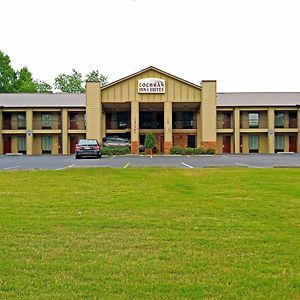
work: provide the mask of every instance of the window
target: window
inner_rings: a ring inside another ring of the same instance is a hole
[[[193,117],[193,112],[182,112],[182,118],[183,124],[182,128],[186,129],[191,128],[193,128],[194,124]]]
[[[17,123],[18,129],[25,129],[26,127],[26,117],[25,113],[18,113],[17,116]]]
[[[50,136],[42,136],[42,151],[43,155],[45,153],[50,153],[51,155],[52,149],[52,137]]]
[[[128,120],[127,112],[118,112],[117,115],[117,119],[118,129],[125,129],[127,128]]]
[[[50,113],[43,113],[41,116],[42,129],[43,128],[51,128],[52,126],[52,114]]]
[[[18,153],[21,153],[26,154],[26,137],[24,136],[18,136],[17,140],[18,142]]]
[[[259,151],[259,136],[257,135],[249,135],[249,153],[258,153]]]
[[[275,115],[275,127],[279,128],[283,128],[284,126],[284,112],[276,112]]]
[[[151,112],[141,112],[141,128],[143,129],[147,129],[151,128],[152,122],[152,116]]]
[[[249,113],[248,116],[249,127],[252,128],[258,128],[259,126],[259,113]]]
[[[284,135],[275,135],[275,152],[284,152]]]

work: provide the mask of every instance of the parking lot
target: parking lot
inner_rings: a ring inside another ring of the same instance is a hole
[[[48,155],[38,156],[28,156],[24,155],[18,156],[9,156],[4,155],[0,156],[0,171],[25,170],[59,170],[82,167],[106,167],[117,168],[140,167],[174,167],[187,169],[209,167],[237,167],[260,168],[289,167],[291,168],[300,167],[300,154],[283,154],[263,155],[253,154],[251,155],[223,155],[201,156],[136,156],[132,155],[118,156],[114,156],[108,157],[103,155],[101,159],[90,158],[76,159],[72,155],[64,156],[52,156]]]

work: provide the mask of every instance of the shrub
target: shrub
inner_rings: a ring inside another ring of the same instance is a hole
[[[106,155],[110,156],[115,155],[123,155],[131,153],[130,149],[127,147],[103,147],[101,153],[102,151],[102,155]]]
[[[174,154],[177,155],[175,154],[180,155],[184,154],[183,153],[184,148],[183,150],[183,148],[177,146],[173,146],[170,151],[170,153],[174,155]]]
[[[202,147],[194,148],[184,148],[177,146],[173,146],[170,151],[171,154],[180,155],[192,155],[209,154],[215,154],[215,150],[212,148],[208,148],[206,149]]]

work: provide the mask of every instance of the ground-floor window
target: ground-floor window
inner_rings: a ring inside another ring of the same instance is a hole
[[[197,147],[196,146],[196,140],[195,135],[188,135],[188,147],[193,148]]]
[[[18,145],[18,153],[21,153],[26,154],[26,137],[24,136],[19,136],[17,137]]]
[[[276,135],[275,138],[275,152],[284,152],[284,135]]]
[[[52,137],[50,136],[42,136],[42,152],[43,154],[47,154],[47,153],[51,154],[52,150]]]
[[[249,153],[259,153],[259,136],[257,135],[249,135]]]

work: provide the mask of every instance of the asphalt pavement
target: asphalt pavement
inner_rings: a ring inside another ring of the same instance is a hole
[[[143,155],[137,156],[133,155],[117,156],[104,156],[100,159],[94,158],[89,158],[75,159],[72,155],[62,156],[53,156],[49,155],[33,156],[19,155],[21,156],[7,155],[0,156],[0,171],[27,170],[59,170],[82,167],[106,167],[117,168],[140,167],[174,167],[187,169],[198,168],[233,167],[256,168],[274,168],[279,167],[296,168],[300,168],[300,154],[274,154],[268,155],[250,154],[248,155],[216,155],[194,156],[147,156]]]

